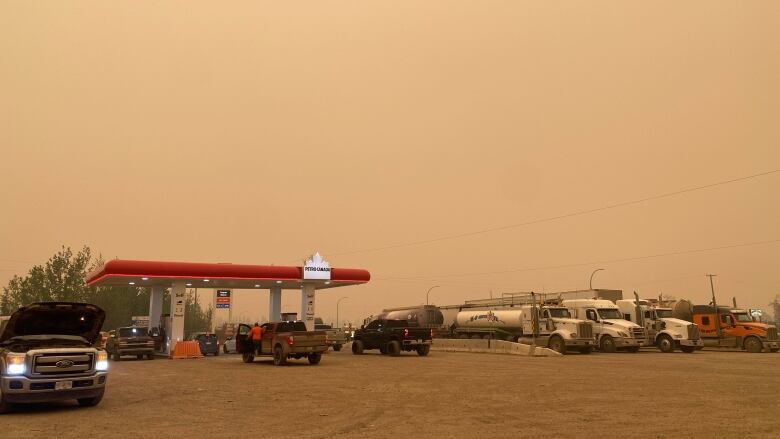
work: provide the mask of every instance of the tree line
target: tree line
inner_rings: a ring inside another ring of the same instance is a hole
[[[100,307],[107,312],[103,330],[111,330],[132,324],[132,316],[147,316],[149,312],[150,288],[131,286],[94,287],[86,284],[86,275],[105,264],[101,255],[95,256],[87,245],[75,254],[70,248],[64,246],[43,264],[33,266],[25,276],[15,275],[3,289],[0,299],[0,315],[9,315],[19,308],[35,302],[57,301],[90,303]],[[185,305],[185,334],[211,330],[211,324],[214,311],[211,305],[204,311],[194,290],[187,290]],[[163,314],[170,313],[169,291],[165,291]],[[160,322],[149,322],[154,327]]]

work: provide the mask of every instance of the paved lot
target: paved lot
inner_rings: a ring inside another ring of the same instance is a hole
[[[503,355],[433,352],[426,359],[408,353],[397,359],[370,353],[359,358],[346,351],[327,354],[319,366],[311,366],[304,360],[279,368],[264,358],[249,366],[233,355],[194,360],[112,361],[107,395],[99,407],[83,409],[69,403],[28,407],[0,418],[2,438],[105,437],[296,437],[317,438],[340,437],[466,438],[567,437],[638,437],[661,438],[700,437],[715,438],[780,437],[780,354],[750,354],[738,352],[711,352],[663,354],[652,351],[630,354],[571,355],[559,358],[533,358]]]

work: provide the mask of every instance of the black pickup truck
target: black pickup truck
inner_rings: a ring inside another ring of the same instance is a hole
[[[401,351],[416,351],[421,357],[429,354],[432,338],[432,330],[427,328],[411,327],[406,320],[375,320],[355,332],[352,347],[353,354],[360,355],[366,350],[378,349],[381,353],[396,356],[400,355]]]

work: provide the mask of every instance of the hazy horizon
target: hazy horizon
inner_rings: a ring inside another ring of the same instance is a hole
[[[780,4],[773,2],[554,3],[434,1],[408,3],[381,2],[288,4],[241,2],[226,5],[203,2],[4,2],[0,9],[0,206],[0,285],[42,263],[63,245],[77,249],[86,244],[106,258],[293,265],[317,250],[335,266],[367,268],[373,276],[369,284],[324,292],[316,297],[318,314],[329,321],[335,314],[335,301],[344,295],[340,316],[355,322],[384,308],[423,303],[431,285],[431,303],[450,304],[517,291],[551,292],[587,288],[590,272],[599,267],[593,285],[653,297],[661,293],[705,303],[711,298],[707,273],[713,273],[719,302],[764,309],[780,291],[779,173],[614,209],[449,240],[354,254],[341,253],[433,239],[581,211],[779,169],[777,106],[780,96]],[[238,291],[234,315],[267,315],[268,292]],[[282,309],[297,310],[300,295],[287,292]],[[693,251],[767,241],[771,243],[698,252]]]

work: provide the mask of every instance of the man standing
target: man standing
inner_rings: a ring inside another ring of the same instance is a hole
[[[261,344],[263,332],[263,327],[262,329],[256,321],[253,328],[250,331],[248,338],[252,341],[255,355],[261,355]]]

